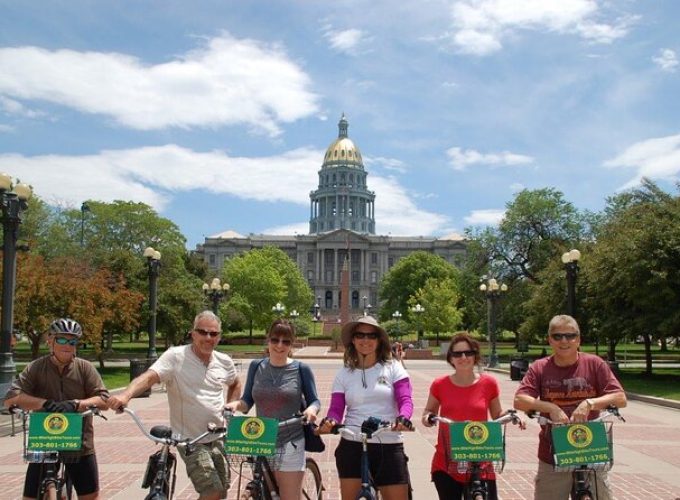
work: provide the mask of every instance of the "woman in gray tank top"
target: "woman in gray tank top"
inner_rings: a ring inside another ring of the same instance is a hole
[[[292,343],[295,339],[294,325],[287,321],[279,319],[273,322],[268,331],[267,338],[269,357],[253,360],[249,367],[244,393],[240,400],[228,404],[227,407],[246,413],[255,405],[257,416],[286,420],[301,410],[309,422],[314,422],[320,407],[313,374],[307,365],[291,358]],[[275,473],[281,500],[298,500],[301,495],[302,480],[305,466],[304,436],[302,426],[298,425],[279,429],[276,455],[270,460],[270,464]]]

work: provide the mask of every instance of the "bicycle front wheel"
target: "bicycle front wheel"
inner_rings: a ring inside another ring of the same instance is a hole
[[[321,474],[318,464],[312,458],[307,458],[306,461],[302,487],[303,497],[306,500],[321,500],[323,488]]]

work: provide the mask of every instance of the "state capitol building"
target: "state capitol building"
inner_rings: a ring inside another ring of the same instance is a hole
[[[440,238],[424,237],[404,237],[376,234],[375,215],[376,194],[368,188],[368,173],[364,167],[360,150],[348,136],[348,122],[343,113],[338,125],[338,138],[327,148],[318,176],[318,188],[310,193],[309,235],[243,235],[230,231],[207,237],[202,245],[198,245],[197,250],[213,272],[219,272],[225,260],[239,253],[271,245],[282,250],[295,262],[319,301],[321,313],[328,316],[339,313],[341,289],[340,274],[344,262],[349,253],[349,275],[350,313],[354,315],[361,313],[366,305],[364,296],[375,312],[379,311],[380,299],[378,291],[381,278],[399,259],[417,251],[426,251],[440,256],[453,265],[459,265],[466,251],[466,242],[462,236],[455,234]]]

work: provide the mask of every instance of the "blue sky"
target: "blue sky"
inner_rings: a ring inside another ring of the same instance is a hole
[[[368,187],[375,192],[378,234],[440,236],[472,226],[497,223],[517,190],[555,187],[580,209],[600,210],[606,197],[649,176],[670,189],[680,170],[680,29],[680,1],[529,0],[312,1],[20,1],[0,1],[0,169],[33,185],[37,194],[53,205],[78,207],[84,199],[144,201],[178,224],[192,248],[206,236],[222,232],[291,234],[308,232],[309,192],[315,189],[324,151],[337,136],[337,122],[344,111],[349,121],[349,135],[361,150],[368,173]]]

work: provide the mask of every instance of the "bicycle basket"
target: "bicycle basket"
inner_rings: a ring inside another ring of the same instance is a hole
[[[470,476],[474,463],[480,464],[481,472],[491,472],[502,473],[505,463],[505,426],[495,422],[458,422],[449,425],[448,436],[449,460],[456,463],[456,468],[459,473]]]
[[[595,471],[609,471],[613,465],[613,422],[596,422],[585,425],[573,424],[569,426],[563,426],[559,432],[563,434],[568,433],[569,437],[561,441],[568,441],[567,445],[559,441],[555,441],[555,430],[559,428],[554,426],[552,432],[553,438],[553,449],[555,461],[554,470],[560,472],[567,472],[579,469],[585,469]],[[583,444],[579,452],[574,451],[572,455],[565,458],[562,454],[565,446],[580,447],[577,443],[578,439],[583,439],[588,444]],[[603,435],[598,437],[596,431],[594,437],[585,427],[592,424],[601,425],[603,429]],[[576,435],[576,431],[564,430],[577,427],[584,428],[583,438]]]
[[[158,450],[149,457],[143,479],[141,488],[149,488],[152,484],[158,472],[158,464],[161,456],[162,450]],[[166,470],[172,471],[176,460],[175,454],[169,451],[167,458],[167,463]]]
[[[55,463],[59,461],[59,452],[53,451],[38,451],[24,450],[23,459],[28,463]]]

